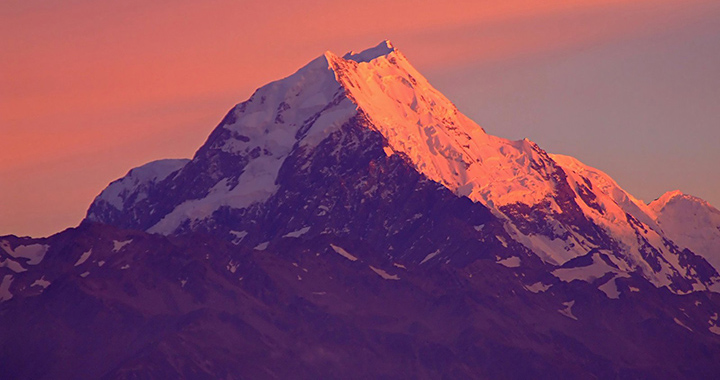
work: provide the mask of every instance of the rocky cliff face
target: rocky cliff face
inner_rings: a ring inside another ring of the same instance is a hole
[[[0,237],[0,334],[2,363],[11,363],[5,372],[17,378],[135,378],[139,377],[230,378],[711,378],[720,373],[719,275],[701,235],[686,236],[674,221],[673,202],[643,204],[619,187],[609,176],[570,157],[549,154],[529,140],[511,141],[489,135],[463,115],[422,77],[392,45],[385,41],[373,49],[340,57],[328,52],[289,77],[259,88],[249,100],[233,108],[191,160],[162,160],[144,165],[109,185],[93,202],[82,225],[45,239]]]

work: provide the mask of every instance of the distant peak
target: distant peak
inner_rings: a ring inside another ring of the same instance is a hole
[[[358,52],[351,51],[343,56],[343,59],[352,60],[359,63],[362,62],[368,62],[380,57],[385,56],[395,51],[395,48],[389,40],[385,40],[380,43],[374,47],[370,48],[358,53]]]
[[[679,197],[683,197],[685,194],[679,190],[673,190],[665,193],[653,201],[648,204],[653,209],[659,210],[663,207],[673,199]]]
[[[649,204],[650,207],[657,212],[662,210],[666,206],[671,203],[676,204],[685,203],[683,204],[688,204],[692,203],[708,207],[714,207],[706,201],[698,197],[692,195],[686,194],[679,190],[673,190],[665,193],[657,199]]]
[[[661,198],[671,199],[679,196],[683,196],[685,195],[682,191],[678,190],[667,191]]]

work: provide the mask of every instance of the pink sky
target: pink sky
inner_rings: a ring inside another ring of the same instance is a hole
[[[262,84],[286,76],[326,50],[342,53],[375,45],[382,39],[390,39],[429,80],[490,133],[509,138],[529,137],[551,152],[570,154],[609,173],[625,188],[646,202],[675,187],[720,205],[718,109],[720,98],[719,6],[716,1],[507,1],[285,1],[263,2],[214,0],[210,1],[8,1],[0,2],[0,106],[0,234],[47,235],[79,223],[92,199],[111,181],[125,174],[129,169],[155,159],[191,156],[226,112]]]

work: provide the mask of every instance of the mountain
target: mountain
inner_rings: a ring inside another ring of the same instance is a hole
[[[328,51],[290,76],[259,88],[248,100],[232,108],[190,160],[159,160],[133,169],[97,195],[81,225],[44,239],[0,237],[0,358],[13,378],[540,378],[713,378],[720,374],[720,304],[717,244],[719,212],[702,200],[675,192],[647,205],[626,192],[606,174],[571,157],[549,154],[529,140],[512,141],[489,135],[429,84],[393,45],[386,41],[373,48],[341,57]]]
[[[668,237],[681,246],[686,247],[704,258],[716,268],[720,268],[720,211],[702,199],[676,191],[670,191],[648,205],[654,214],[657,223]]]
[[[307,199],[296,204],[308,211],[324,207],[327,215],[335,214],[332,206],[307,200],[327,198],[325,188],[291,186],[310,176],[321,182],[333,177],[346,181],[351,178],[330,172],[335,169],[347,170],[371,159],[401,159],[414,171],[460,196],[483,205],[502,222],[504,232],[551,266],[560,266],[578,257],[591,256],[590,271],[612,272],[617,276],[638,272],[657,286],[668,286],[673,292],[684,293],[697,289],[720,289],[718,272],[704,258],[679,247],[660,229],[651,210],[617,185],[609,176],[570,157],[548,154],[530,140],[511,141],[490,135],[456,109],[451,102],[431,86],[387,40],[374,48],[340,57],[328,51],[291,76],[258,89],[249,100],[234,107],[190,161],[162,181],[133,182],[127,177],[111,185],[94,201],[88,212],[88,220],[164,234],[205,231],[233,239],[233,233],[247,233],[259,243],[273,237],[268,228],[256,228],[297,192]],[[296,228],[330,225],[335,234],[348,227],[349,215],[336,224],[294,212],[285,219],[306,220]],[[324,166],[316,173],[311,166],[319,162]],[[163,161],[147,165],[169,167]],[[360,177],[352,186],[364,183]],[[292,233],[287,229],[274,234]]]

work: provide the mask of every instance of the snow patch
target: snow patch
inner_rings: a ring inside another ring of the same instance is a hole
[[[83,253],[74,265],[76,267],[84,263],[90,256],[92,252],[92,248],[89,249],[89,250]]]
[[[692,332],[693,332],[693,330],[677,318],[673,318],[674,322],[680,326]]]
[[[440,252],[439,248],[438,250],[435,251],[427,255],[420,263],[420,265],[421,265],[426,262],[437,256]]]
[[[267,242],[263,242],[254,247],[254,249],[259,251],[263,251],[268,248],[269,242],[270,241],[265,241]]]
[[[0,268],[6,267],[16,273],[20,273],[28,270],[19,263],[9,258],[6,259],[1,261],[0,262]]]
[[[521,264],[521,260],[520,258],[516,256],[512,256],[496,262],[496,263],[504,266],[510,268],[515,268],[520,266]]]
[[[3,302],[9,300],[13,297],[13,295],[10,291],[10,287],[11,285],[14,280],[14,276],[12,275],[5,275],[3,278],[2,283],[0,283],[0,302]]]
[[[89,271],[85,271],[87,272],[83,272],[82,274],[79,275],[84,278],[88,276],[90,273]]]
[[[565,282],[570,282],[574,280],[581,280],[587,282],[591,282],[598,278],[599,278],[610,272],[614,273],[618,273],[617,269],[610,266],[603,260],[598,257],[598,255],[592,255],[592,264],[587,266],[570,268],[563,268],[557,269],[551,272],[557,278]]]
[[[241,243],[242,241],[248,234],[246,231],[230,231],[230,235],[231,234],[236,237],[232,240],[232,243],[236,245]]]
[[[44,289],[48,287],[51,283],[50,281],[45,280],[44,276],[39,279],[36,280],[30,285],[31,287],[38,286],[42,287]]]
[[[496,236],[496,239],[501,243],[503,247],[507,248],[508,246],[507,242],[504,238],[500,236]]]
[[[395,275],[392,275],[388,273],[382,269],[373,267],[374,266],[369,266],[369,268],[381,277],[386,280],[400,280],[399,276]]]
[[[536,282],[535,284],[529,285],[524,286],[526,290],[527,290],[533,293],[537,293],[544,292],[549,289],[552,285],[546,284],[541,283],[543,282]]]
[[[511,223],[505,223],[504,227],[507,233],[516,241],[522,244],[547,263],[555,265],[560,265],[576,257],[587,253],[590,249],[587,244],[583,244],[581,240],[577,238],[576,234],[571,231],[565,231],[564,227],[557,221],[551,220],[549,221],[553,226],[554,230],[564,230],[561,232],[569,232],[569,236],[567,240],[559,239],[552,239],[544,235],[532,234],[526,235],[521,232]]]
[[[239,185],[230,188],[227,178],[222,179],[213,186],[204,198],[188,200],[179,205],[171,212],[166,215],[157,223],[151,227],[147,231],[151,233],[170,234],[185,220],[195,221],[205,219],[210,216],[219,208],[225,206],[240,209],[248,207],[252,204],[266,200],[276,191],[277,187],[275,180],[280,167],[283,161],[271,156],[261,156],[248,163],[239,179]]]
[[[305,227],[298,230],[283,235],[283,238],[297,238],[303,235],[308,232],[311,228],[312,227]]]
[[[354,256],[341,247],[331,244],[330,243],[331,248],[337,253],[349,260],[352,261],[356,261],[359,259],[358,258]]]
[[[559,313],[569,318],[576,320],[578,320],[578,319],[572,312],[572,306],[574,305],[575,301],[576,300],[571,300],[573,301],[564,302],[563,305],[566,308],[558,310]]]
[[[227,264],[226,269],[229,271],[234,274],[234,272],[235,274],[240,264],[232,261],[231,261]]]
[[[619,299],[620,293],[615,282],[616,278],[611,279],[605,283],[599,286],[598,289],[605,293],[608,298],[613,299]]]
[[[8,241],[2,240],[4,241],[0,241],[0,247],[9,255],[15,258],[25,258],[29,260],[26,264],[30,265],[37,265],[42,261],[50,246],[41,244],[22,245],[17,247],[13,250]]]
[[[129,244],[134,240],[132,239],[131,239],[124,241],[120,241],[114,240],[113,243],[113,247],[112,252],[114,252],[114,253],[119,251],[124,247]]]

